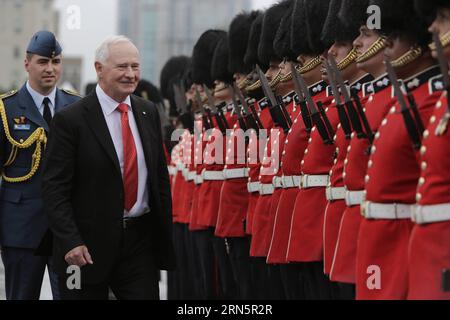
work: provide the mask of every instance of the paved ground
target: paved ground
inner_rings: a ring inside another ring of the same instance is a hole
[[[47,270],[44,277],[43,285],[42,286],[40,300],[51,300],[52,296],[49,279]],[[167,276],[165,272],[163,272],[161,277],[160,288],[160,293],[162,301],[167,299]],[[5,292],[4,273],[3,263],[1,262],[0,265],[0,300],[6,300]],[[0,256],[0,262],[1,258]]]

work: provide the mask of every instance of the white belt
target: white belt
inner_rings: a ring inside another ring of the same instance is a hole
[[[260,195],[268,195],[273,194],[275,189],[273,185],[271,184],[260,184],[259,189],[259,190]]]
[[[411,209],[412,205],[402,204],[396,204],[398,203],[389,204],[375,203],[368,201],[366,201],[361,204],[361,214],[367,219],[388,219],[392,220],[401,219],[411,219]]]
[[[346,205],[350,207],[350,206],[361,205],[365,199],[365,195],[364,190],[360,190],[362,191],[346,191],[345,193],[345,197]]]
[[[345,199],[346,191],[345,187],[327,187],[326,190],[326,197],[328,201],[341,200]]]
[[[177,163],[176,166],[176,167],[178,171],[182,171],[185,167],[183,163],[179,162],[181,163]]]
[[[247,184],[247,188],[249,193],[259,192],[260,188],[260,182],[256,181],[257,182],[248,182]]]
[[[272,180],[272,184],[275,189],[278,189],[283,187],[282,182],[282,178],[278,176],[274,176]]]
[[[194,179],[194,183],[197,185],[201,184],[202,182],[203,184],[203,179],[201,175],[195,175]]]
[[[317,187],[325,187],[328,185],[329,181],[329,176],[327,175],[302,175],[301,178],[301,183],[300,188],[304,189],[308,188]]]
[[[197,175],[196,171],[189,171],[187,177],[187,181],[193,181]]]
[[[186,181],[187,179],[188,181],[189,169],[189,168],[184,168],[180,171],[182,171],[182,175]]]
[[[415,205],[411,207],[412,220],[417,224],[422,224],[438,222],[446,221],[450,221],[450,203],[443,203],[445,204],[427,205],[423,206]]]
[[[225,180],[231,179],[242,178],[248,177],[248,168],[237,168],[235,169],[224,169],[223,171],[223,175]]]
[[[202,173],[202,177],[204,181],[219,181],[224,180],[224,176],[222,171],[210,171],[204,170]]]
[[[178,170],[177,171],[177,167],[173,166],[168,166],[168,171],[169,175],[176,175]]]
[[[300,186],[301,176],[283,176],[281,177],[282,183],[282,185],[284,189],[293,188],[297,188]]]

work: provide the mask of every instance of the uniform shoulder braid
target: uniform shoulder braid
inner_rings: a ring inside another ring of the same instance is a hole
[[[74,91],[66,89],[60,89],[67,94],[74,96],[81,97],[82,99],[82,96],[78,93]]]
[[[16,90],[12,90],[8,92],[0,95],[0,99],[3,100],[10,97],[15,95],[18,91]]]

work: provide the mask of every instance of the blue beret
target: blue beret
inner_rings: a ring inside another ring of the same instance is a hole
[[[62,53],[62,49],[57,40],[54,34],[48,31],[37,31],[33,36],[30,41],[27,49],[27,53],[40,55],[45,57],[52,58]]]

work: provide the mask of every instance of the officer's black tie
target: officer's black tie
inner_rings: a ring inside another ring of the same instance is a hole
[[[43,102],[44,106],[44,110],[43,115],[44,120],[46,121],[49,127],[50,127],[51,119],[52,121],[52,116],[51,111],[49,106],[50,100],[48,97],[45,97]]]

